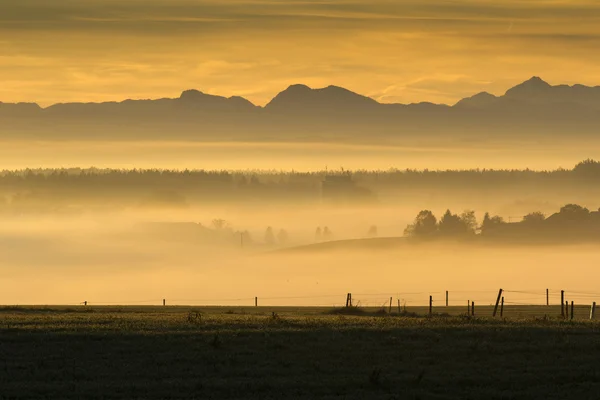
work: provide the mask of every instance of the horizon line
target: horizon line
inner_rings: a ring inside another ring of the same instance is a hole
[[[128,101],[145,101],[174,100],[181,99],[182,95],[187,92],[197,92],[203,95],[227,99],[240,98],[248,102],[257,108],[265,109],[277,96],[293,87],[305,87],[313,91],[317,91],[332,88],[337,88],[345,90],[356,95],[371,99],[381,105],[393,105],[406,106],[424,104],[430,104],[439,106],[454,107],[463,100],[482,94],[489,94],[495,97],[502,97],[511,89],[528,82],[538,80],[552,87],[559,87],[563,86],[572,87],[580,86],[588,88],[600,88],[600,85],[590,86],[576,83],[571,85],[562,83],[556,84],[552,84],[536,75],[535,75],[509,88],[501,95],[495,95],[486,91],[481,91],[466,97],[461,98],[453,104],[443,103],[436,103],[425,100],[407,103],[382,102],[375,98],[365,94],[360,93],[342,86],[332,84],[321,87],[314,87],[301,83],[290,84],[284,89],[276,93],[268,102],[263,105],[256,104],[247,98],[240,95],[225,96],[218,94],[208,93],[196,88],[182,89],[178,97],[139,97],[135,98],[131,97],[119,100],[93,101],[82,101],[60,102],[50,103],[44,106],[40,102],[34,101],[5,102],[0,99],[0,107],[2,104],[11,105],[36,105],[44,110],[54,106],[74,104],[83,104],[87,105],[98,104],[121,104]]]

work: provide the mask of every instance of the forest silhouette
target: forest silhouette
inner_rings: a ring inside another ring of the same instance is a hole
[[[600,180],[600,162],[585,159],[572,169],[559,169],[550,171],[518,170],[401,170],[371,171],[367,170],[303,172],[263,171],[153,170],[77,169],[33,169],[6,171],[0,172],[0,191],[1,209],[5,211],[52,210],[71,204],[102,204],[111,199],[111,207],[117,208],[134,205],[140,207],[169,207],[184,208],[192,204],[259,202],[325,203],[334,205],[371,204],[390,202],[393,195],[395,203],[430,196],[443,196],[448,199],[458,199],[472,193],[482,199],[498,197],[534,198],[566,203],[577,194],[584,194],[592,199]]]

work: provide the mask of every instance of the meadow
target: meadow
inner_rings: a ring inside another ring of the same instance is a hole
[[[596,399],[600,390],[600,369],[597,355],[600,350],[600,322],[587,320],[589,309],[578,308],[575,321],[560,319],[560,306],[506,306],[503,318],[491,318],[491,306],[477,307],[475,317],[466,317],[466,307],[438,307],[430,318],[425,307],[409,307],[402,312],[371,308],[351,310],[311,307],[220,307],[48,306],[44,307],[5,307],[0,309],[0,398],[174,399],[178,398],[227,399],[257,398],[402,399],[566,399]]]

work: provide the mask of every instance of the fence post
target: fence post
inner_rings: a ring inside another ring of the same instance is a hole
[[[561,317],[565,318],[564,301],[565,303],[564,296],[564,290],[561,290]]]
[[[401,314],[401,303],[400,299],[397,300],[398,304],[398,313]]]
[[[258,307],[258,297],[255,297],[255,307]]]
[[[499,289],[498,296],[495,305],[493,313],[493,317],[495,317],[497,313],[498,307],[502,296],[503,290],[504,289]]]
[[[475,316],[475,304],[474,300],[471,304],[471,315],[474,316]]]
[[[593,302],[591,306],[590,315],[590,320],[593,320],[595,318],[595,314],[596,302]]]
[[[470,311],[470,300],[468,300],[467,303],[467,316],[469,316],[471,312]]]
[[[504,297],[502,297],[501,300],[500,315],[502,318],[503,316],[504,300]]]
[[[546,289],[546,305],[549,306],[549,289]]]
[[[446,291],[446,307],[450,306],[449,305],[449,293],[450,292]]]
[[[166,299],[163,299],[163,306],[166,306]]]
[[[431,294],[429,297],[429,316],[432,316],[432,310],[433,300]]]
[[[565,318],[568,319],[569,317],[569,305],[567,300],[564,305],[565,309]]]
[[[574,318],[574,301],[572,301],[571,304],[571,320],[575,319]]]
[[[389,306],[389,312],[387,313],[391,314],[392,310],[392,297],[390,297]]]
[[[84,301],[84,306],[87,306],[87,301]]]

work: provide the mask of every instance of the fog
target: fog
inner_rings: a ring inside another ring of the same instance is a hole
[[[482,168],[507,169],[517,168],[544,169],[569,168],[581,160],[594,156],[600,149],[600,144],[588,141],[584,147],[578,142],[557,142],[541,144],[534,140],[529,143],[523,140],[516,144],[505,141],[501,144],[486,141],[458,143],[450,140],[446,142],[417,142],[412,146],[323,143],[215,143],[164,141],[160,142],[146,141],[3,141],[0,150],[2,169],[87,167],[110,168],[153,168],[251,170],[255,169],[316,171],[326,169],[387,169],[391,168],[442,169],[463,169]]]
[[[354,209],[323,213],[316,212],[309,219],[307,210],[297,213],[292,210],[243,214],[213,214],[214,210],[189,210],[185,213],[157,209],[143,212],[88,214],[68,217],[63,215],[6,216],[0,229],[0,304],[56,304],[116,304],[159,305],[165,298],[170,305],[219,305],[232,306],[253,305],[255,296],[259,298],[259,305],[302,305],[339,306],[344,304],[346,293],[351,292],[355,301],[366,306],[381,306],[393,297],[394,304],[424,305],[433,294],[435,305],[442,305],[445,290],[450,291],[450,304],[463,305],[468,299],[484,305],[493,302],[498,288],[505,288],[507,302],[541,304],[545,302],[545,288],[551,289],[551,301],[556,304],[560,289],[567,290],[570,299],[586,304],[597,299],[600,256],[595,245],[560,245],[452,242],[413,243],[399,238],[394,245],[377,246],[378,239],[339,243],[335,246],[315,245],[315,225],[329,226],[334,236],[331,240],[364,238],[370,223],[380,221],[379,236],[401,236],[405,225],[400,221],[412,218],[408,213],[393,215],[393,209],[364,209],[359,213]],[[264,231],[267,224],[277,230],[284,226],[289,233],[289,242],[284,245],[265,243]],[[152,225],[151,221],[201,221],[205,234],[196,235],[176,224]],[[229,226],[215,234],[211,225],[212,217],[226,218]],[[241,244],[238,230],[248,230],[250,235],[247,242]]]
[[[256,296],[260,305],[342,305],[349,291],[361,305],[380,306],[392,298],[408,304],[425,304],[431,294],[438,305],[448,289],[451,304],[464,304],[468,300],[489,304],[500,287],[508,291],[506,296],[508,302],[544,303],[546,288],[550,288],[553,302],[561,289],[571,291],[571,299],[588,303],[597,293],[600,274],[596,236],[581,235],[580,241],[484,240],[459,241],[437,240],[420,244],[402,237],[420,210],[430,210],[439,218],[449,209],[458,214],[473,209],[479,227],[486,211],[510,223],[520,221],[525,214],[541,210],[548,218],[566,204],[575,203],[595,212],[600,205],[600,163],[588,162],[577,164],[595,148],[526,146],[518,150],[470,143],[462,148],[371,146],[323,144],[249,144],[162,142],[7,142],[0,150],[5,170],[0,175],[0,304],[161,304],[163,299],[174,305],[253,305]],[[457,170],[482,167],[520,168],[514,171]],[[64,170],[9,170],[10,168],[68,168]],[[83,165],[124,170],[77,169]],[[524,168],[549,169],[553,171],[531,171]],[[424,168],[418,171],[407,171],[403,168]]]

